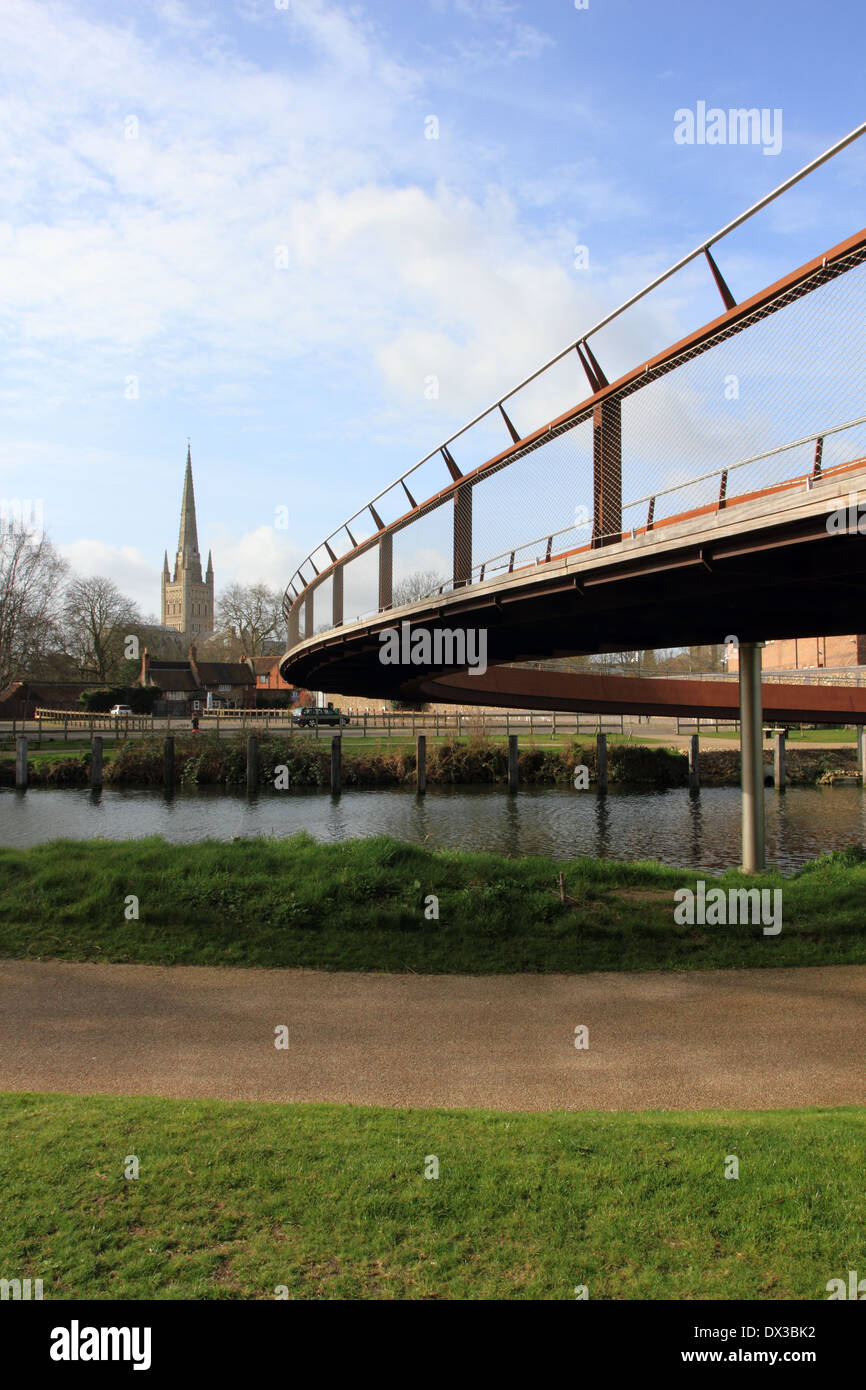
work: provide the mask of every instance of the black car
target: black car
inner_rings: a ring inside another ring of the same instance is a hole
[[[311,707],[303,708],[293,714],[293,722],[299,727],[309,727],[314,725],[336,727],[343,727],[349,724],[350,720],[348,715],[343,714],[332,706],[322,707]]]

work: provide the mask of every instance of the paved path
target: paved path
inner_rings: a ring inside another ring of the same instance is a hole
[[[239,969],[5,961],[0,962],[0,1089],[151,1094],[166,1096],[510,1109],[764,1108],[866,1103],[866,966],[673,973],[602,973],[579,976],[424,976]],[[284,1023],[289,1029],[289,1050],[274,1048],[274,1028]],[[575,1025],[589,1027],[589,1050],[574,1048]]]

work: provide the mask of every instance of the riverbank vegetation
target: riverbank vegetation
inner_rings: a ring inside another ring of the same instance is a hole
[[[11,957],[436,973],[580,972],[597,970],[688,969],[866,963],[866,853],[860,848],[822,856],[788,879],[775,872],[748,880],[734,870],[708,880],[712,886],[757,888],[782,891],[782,930],[766,936],[760,922],[721,926],[676,923],[674,892],[708,876],[651,863],[631,864],[585,858],[562,863],[539,857],[508,859],[496,855],[432,850],[385,837],[322,844],[303,833],[290,838],[170,844],[157,837],[128,841],[58,841],[25,849],[0,849],[0,954]]]
[[[0,1258],[4,1276],[44,1280],[44,1299],[574,1299],[580,1285],[592,1300],[825,1300],[828,1281],[856,1266],[862,1199],[863,1110],[852,1108],[751,1112],[521,1113],[259,1103],[23,1093],[0,1096],[0,1131],[6,1174]],[[745,1164],[740,1182],[725,1181],[725,1156],[733,1153]],[[126,1155],[140,1159],[136,1181],[125,1177]],[[425,1179],[428,1155],[438,1157],[438,1179]]]
[[[507,779],[507,740],[475,735],[427,740],[427,780],[431,784],[503,785]],[[330,738],[316,739],[312,735],[264,733],[259,738],[258,784],[273,787],[280,776],[280,786],[298,788],[327,787],[330,779]],[[247,736],[219,738],[216,734],[185,734],[175,736],[175,778],[178,786],[246,786]],[[688,785],[688,758],[684,751],[621,737],[608,736],[608,777],[612,784],[662,788]],[[410,740],[358,740],[343,738],[342,779],[344,788],[413,784],[416,768],[415,744]],[[569,737],[555,744],[524,736],[519,747],[519,779],[524,784],[570,785],[578,766],[586,767],[590,781],[596,780],[596,740],[590,737]],[[163,784],[163,738],[143,737],[105,744],[104,785],[149,787]],[[788,749],[787,774],[790,785],[809,785],[856,775],[856,748],[816,749],[799,747]],[[61,745],[30,754],[31,782],[37,786],[85,786],[89,784],[89,748],[64,749]],[[704,785],[735,785],[739,783],[740,759],[738,750],[704,749],[701,753],[701,778]],[[15,778],[12,752],[0,759],[0,782],[10,786]],[[764,752],[769,776],[772,756],[769,746]]]

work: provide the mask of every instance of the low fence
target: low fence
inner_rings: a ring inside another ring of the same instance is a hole
[[[380,734],[388,738],[426,733],[435,736],[523,732],[555,735],[575,733],[626,732],[627,727],[647,721],[637,717],[528,711],[387,711],[359,711],[344,709],[342,713],[349,721],[342,731],[362,737]],[[193,716],[113,715],[39,708],[32,720],[11,720],[11,734],[33,732],[41,744],[43,729],[54,739],[61,730],[63,741],[107,732],[121,739],[139,735],[191,730]],[[319,719],[299,730],[290,710],[221,710],[201,711],[197,716],[200,730],[219,734],[246,730],[287,732],[300,737],[328,736],[341,731],[338,725]]]
[[[277,732],[295,737],[317,739],[343,733],[348,737],[414,738],[420,734],[438,736],[507,736],[518,733],[554,738],[580,734],[617,733],[622,735],[662,725],[666,734],[686,735],[703,729],[738,736],[740,724],[734,719],[674,716],[624,715],[527,711],[387,711],[343,712],[350,721],[344,726],[314,719],[310,725],[299,730],[289,711],[217,710],[199,713],[199,730],[221,735],[245,732]],[[37,745],[41,746],[44,730],[53,742],[112,733],[116,740],[192,730],[192,716],[118,716],[41,709],[33,720],[12,720],[10,730],[0,738],[35,733]]]

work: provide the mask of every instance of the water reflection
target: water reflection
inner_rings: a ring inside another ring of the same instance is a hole
[[[562,859],[585,855],[631,859],[656,858],[669,863],[716,871],[740,862],[740,791],[738,787],[699,790],[628,791],[611,787],[606,794],[563,788],[527,787],[510,796],[504,788],[428,787],[426,797],[407,789],[347,789],[338,797],[327,790],[277,792],[267,788],[249,796],[212,789],[144,790],[30,789],[26,793],[0,789],[0,844],[24,846],[58,838],[132,838],[156,833],[176,842],[263,835],[282,838],[304,830],[324,842],[383,833],[432,847],[489,851],[510,855],[544,855]],[[784,797],[769,789],[765,798],[768,861],[787,870],[828,849],[866,842],[866,794],[860,786],[788,789]]]

